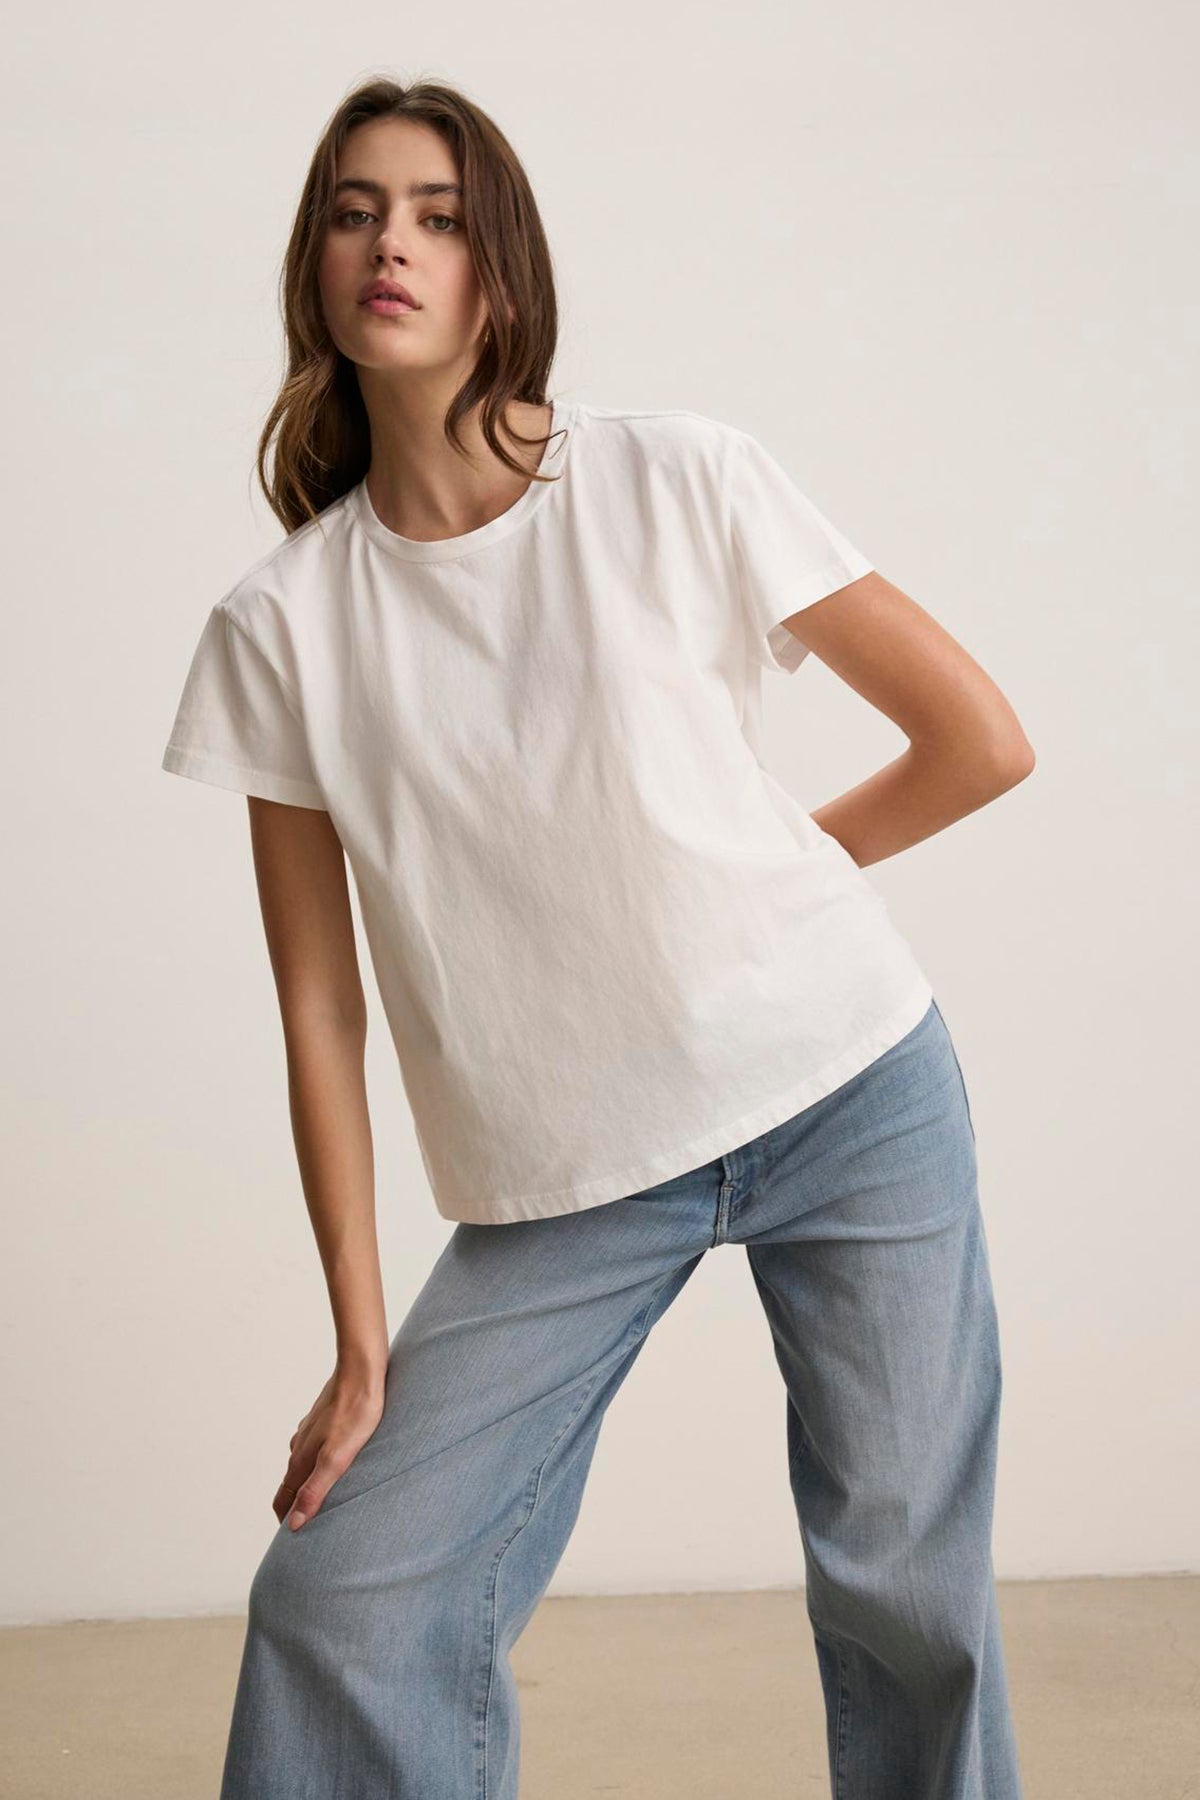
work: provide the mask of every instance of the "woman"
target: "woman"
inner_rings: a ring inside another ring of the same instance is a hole
[[[551,263],[527,178],[495,124],[452,88],[374,81],[349,95],[316,148],[286,259],[289,375],[260,442],[259,477],[289,535],[213,606],[188,675],[163,767],[247,794],[258,890],[284,1025],[296,1153],[336,1321],[336,1369],[296,1431],[274,1509],[281,1522],[256,1573],[224,1772],[222,1800],[515,1799],[520,1721],[508,1652],[536,1608],[569,1538],[604,1412],[647,1336],[711,1246],[743,1245],[775,1339],[834,1789],[843,1799],[1012,1800],[1019,1788],[989,1550],[1001,1369],[970,1118],[956,1054],[928,982],[863,871],[1002,794],[1034,766],[1013,710],[971,657],[843,538],[745,431],[687,411],[623,411],[544,397],[557,327]],[[347,858],[432,1193],[456,1229],[391,1343],[382,1298],[363,1060],[365,1015],[346,876]],[[760,765],[760,671],[794,671],[810,650],[907,733],[899,758],[811,817]]]

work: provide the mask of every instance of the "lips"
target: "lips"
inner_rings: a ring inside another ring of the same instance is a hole
[[[398,283],[380,280],[372,283],[360,296],[360,304],[364,304],[373,299],[390,299],[399,301],[416,310],[418,304],[408,290]]]

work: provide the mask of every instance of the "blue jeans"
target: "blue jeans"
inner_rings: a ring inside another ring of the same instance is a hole
[[[548,1585],[574,1526],[603,1416],[652,1329],[712,1247],[744,1246],[784,1381],[789,1470],[806,1566],[805,1601],[825,1700],[830,1777],[834,1800],[1021,1800],[994,1584],[991,1537],[1001,1370],[997,1321],[978,1192],[974,1133],[957,1055],[936,1001],[908,1034],[856,1076],[791,1119],[710,1163],[619,1200],[542,1220],[457,1225],[391,1344],[384,1412],[376,1431],[303,1528],[277,1527],[254,1577],[220,1800],[517,1800],[521,1722],[509,1654]]]

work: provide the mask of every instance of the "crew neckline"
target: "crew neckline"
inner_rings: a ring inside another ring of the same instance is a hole
[[[358,524],[372,541],[393,556],[409,561],[430,562],[454,559],[490,546],[520,527],[555,490],[557,482],[532,481],[512,505],[489,522],[466,533],[435,540],[414,540],[392,530],[379,519],[369,498],[365,476],[350,492],[351,507]],[[550,434],[537,468],[537,474],[560,476],[564,470],[571,433],[576,411],[575,403],[552,397]]]

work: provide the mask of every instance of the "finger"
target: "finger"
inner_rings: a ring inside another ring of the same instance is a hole
[[[292,1504],[302,1483],[312,1473],[314,1462],[311,1455],[298,1455],[293,1451],[272,1504],[277,1515],[281,1520]]]
[[[290,1529],[297,1530],[319,1510],[329,1490],[352,1460],[352,1456],[342,1451],[332,1452],[322,1451],[318,1456],[312,1473],[300,1487],[287,1520]]]
[[[272,1500],[272,1508],[280,1522],[295,1499],[296,1487],[286,1482],[281,1484]]]

